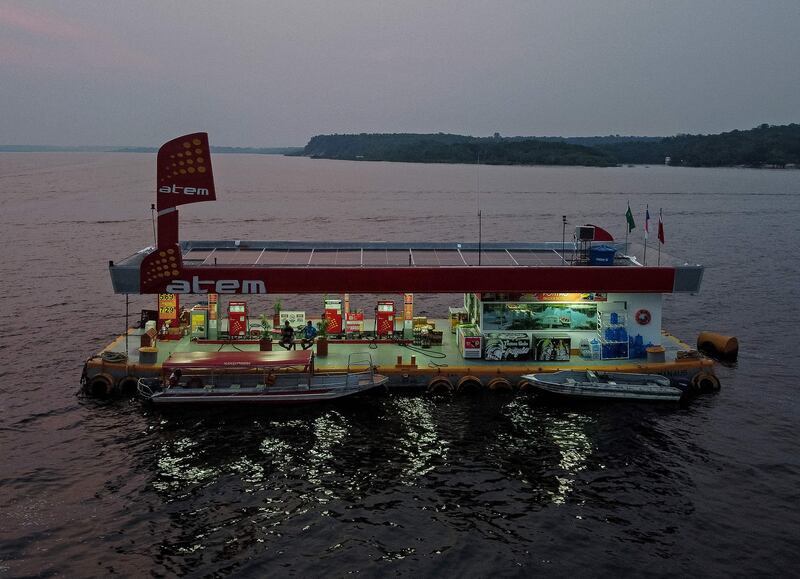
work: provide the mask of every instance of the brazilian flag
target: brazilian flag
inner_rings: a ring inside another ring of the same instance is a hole
[[[628,204],[627,211],[625,215],[627,221],[628,233],[632,231],[635,227],[635,224],[632,212],[629,203]]]

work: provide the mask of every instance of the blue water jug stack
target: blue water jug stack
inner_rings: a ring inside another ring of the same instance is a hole
[[[606,245],[601,245],[590,248],[590,265],[601,266],[610,266],[614,264],[614,259],[616,251],[614,248]]]
[[[642,335],[637,334],[636,337],[632,336],[629,338],[630,356],[632,358],[646,358],[646,348],[653,344],[650,343],[644,344]]]
[[[604,337],[605,341],[610,342],[624,342],[628,340],[626,328],[622,327],[607,327],[604,332]]]

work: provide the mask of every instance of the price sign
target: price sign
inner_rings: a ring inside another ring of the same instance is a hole
[[[209,320],[214,321],[218,319],[218,294],[214,293],[208,293]]]
[[[178,314],[178,296],[175,294],[167,294],[159,294],[158,302],[159,320],[159,327],[164,322],[177,320]]]
[[[412,293],[404,293],[404,300],[403,317],[405,321],[410,321],[413,317],[413,307],[414,299]]]

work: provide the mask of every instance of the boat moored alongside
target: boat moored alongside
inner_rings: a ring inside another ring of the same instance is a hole
[[[388,377],[375,373],[370,354],[351,355],[347,372],[331,373],[316,373],[314,369],[314,355],[312,351],[292,352],[197,352],[175,353],[163,363],[161,378],[139,379],[138,392],[142,398],[157,405],[236,404],[280,405],[301,404],[329,401],[359,394],[386,384]]]
[[[684,396],[684,390],[667,378],[656,374],[621,373],[570,370],[557,372],[526,375],[522,378],[529,381],[534,390],[544,394],[577,399],[604,399],[677,402]]]

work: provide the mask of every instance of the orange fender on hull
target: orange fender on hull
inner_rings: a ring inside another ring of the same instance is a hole
[[[441,376],[437,376],[430,381],[428,387],[428,393],[432,395],[448,395],[453,393],[453,384],[448,378]]]
[[[100,373],[89,379],[87,387],[88,394],[97,398],[104,398],[113,395],[114,378],[110,374],[104,373]]]
[[[456,391],[460,393],[471,392],[476,392],[482,389],[483,385],[481,381],[478,377],[471,375],[466,375],[459,379],[456,385]]]
[[[697,341],[697,345],[698,349],[713,356],[726,360],[735,360],[738,355],[738,338],[731,336],[727,336],[713,332],[705,331],[699,334]]]
[[[504,391],[506,392],[513,391],[513,387],[511,383],[506,378],[502,377],[496,377],[489,381],[487,385],[488,389],[492,391],[498,391],[496,392]]]

